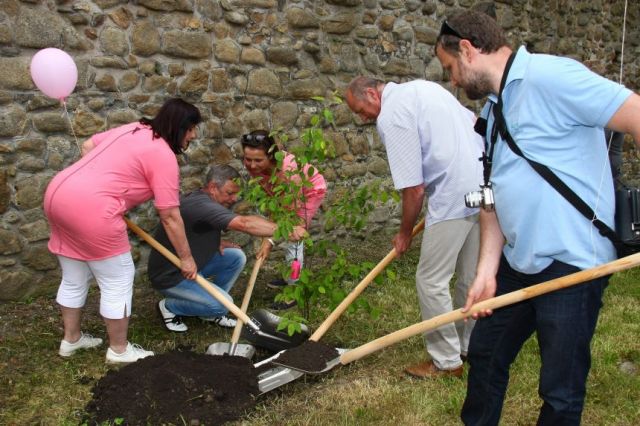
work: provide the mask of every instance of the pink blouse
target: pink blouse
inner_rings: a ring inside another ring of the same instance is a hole
[[[91,136],[95,147],[79,161],[63,170],[52,179],[45,193],[44,204],[45,213],[49,219],[51,234],[48,246],[52,253],[80,260],[100,260],[127,252],[130,248],[123,216],[126,211],[152,198],[157,209],[179,207],[179,168],[175,155],[163,138],[153,139],[150,127],[135,122]]]
[[[313,187],[303,187],[302,191],[305,196],[305,202],[296,212],[299,217],[304,219],[307,225],[314,216],[319,208],[324,198],[327,187],[325,179],[316,169],[312,176],[308,179]],[[285,179],[284,171],[296,170],[297,166],[294,155],[284,152],[285,156],[283,160],[282,171],[278,171],[278,177],[283,180]],[[269,181],[271,175],[268,173],[250,174],[253,177],[262,177],[261,184],[267,193],[273,195],[273,186]],[[302,169],[306,175],[311,165],[308,164]],[[299,180],[295,175],[292,179]]]

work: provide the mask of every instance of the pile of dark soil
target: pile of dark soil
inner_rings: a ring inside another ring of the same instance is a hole
[[[325,369],[327,362],[338,357],[338,353],[336,349],[319,342],[308,340],[301,345],[285,351],[277,358],[276,362],[281,365],[308,372],[319,372]]]
[[[227,356],[216,356],[174,351],[146,358],[118,369],[109,371],[92,389],[93,398],[86,407],[89,422],[101,423],[106,420],[124,419],[123,424],[138,425],[171,423],[193,425],[218,425],[236,419],[244,414],[255,405],[255,396],[259,394],[257,378],[251,361],[245,357]]]

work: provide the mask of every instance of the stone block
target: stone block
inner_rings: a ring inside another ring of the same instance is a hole
[[[287,101],[285,102],[278,102],[272,105],[271,110],[271,120],[273,124],[273,128],[276,129],[281,128],[288,129],[294,126],[298,116],[298,107],[296,103]]]
[[[62,114],[59,112],[45,112],[32,115],[32,122],[35,129],[44,133],[52,133],[67,132],[69,129],[69,119],[66,114]]]
[[[315,96],[324,96],[326,89],[326,87],[323,81],[318,78],[312,78],[314,79],[296,80],[291,82],[286,88],[288,95],[293,99],[307,100]]]
[[[289,27],[298,29],[307,28],[320,28],[320,21],[318,17],[308,10],[298,7],[289,7],[286,12],[286,17]]]
[[[99,39],[102,51],[109,55],[124,56],[129,53],[129,47],[126,34],[122,29],[115,27],[109,27],[102,30],[99,35]]]
[[[274,72],[269,69],[264,68],[261,68],[250,71],[247,86],[247,94],[267,96],[275,98],[281,96],[282,92],[282,87],[279,78]]]
[[[40,8],[20,7],[18,15],[15,21],[15,41],[18,46],[37,49],[62,45],[75,49],[86,50],[88,46],[82,41],[74,27],[57,13],[51,11],[46,8]]]
[[[11,105],[0,109],[0,137],[15,137],[23,134],[26,126],[27,116],[23,109],[16,105]]]
[[[23,57],[9,58],[0,57],[0,74],[3,78],[0,78],[0,89],[15,90],[32,90],[36,88],[31,79],[29,68],[30,62],[30,58]]]
[[[19,236],[19,234],[13,231],[4,229],[0,229],[0,254],[5,255],[9,255],[19,253],[22,249],[22,245]]]
[[[211,87],[214,92],[218,93],[223,92],[227,92],[232,91],[234,86],[229,74],[226,69],[222,68],[218,68],[210,71],[211,77]]]
[[[127,92],[134,89],[138,85],[140,78],[138,74],[134,72],[125,72],[120,78],[117,84],[118,91],[123,92]]]
[[[236,11],[228,11],[223,14],[224,20],[232,24],[243,26],[249,22],[249,18],[246,14]]]
[[[231,7],[250,8],[273,9],[277,4],[277,0],[227,0]]]
[[[179,85],[179,89],[181,93],[186,94],[202,94],[207,90],[209,82],[209,73],[204,70],[196,68],[196,69],[191,70]]]
[[[340,6],[353,7],[358,6],[362,4],[362,0],[326,0],[327,3]]]
[[[233,63],[237,63],[239,62],[241,47],[234,40],[228,39],[224,39],[217,42],[215,48],[215,55],[216,59],[222,62]]]
[[[115,92],[118,90],[116,81],[114,75],[110,73],[106,73],[101,75],[96,78],[95,83],[96,88],[104,92]]]
[[[89,62],[93,67],[100,68],[128,69],[129,67],[128,63],[122,58],[117,56],[99,56],[95,57],[92,57]]]
[[[266,62],[266,58],[264,54],[260,49],[253,47],[247,47],[242,49],[240,57],[240,62],[245,64],[264,65]]]
[[[266,55],[267,60],[278,65],[291,66],[297,63],[298,59],[297,52],[289,46],[272,46],[267,48]]]
[[[111,128],[121,125],[134,122],[140,119],[139,115],[136,111],[129,109],[124,110],[112,110],[107,113],[107,119],[108,127]]]
[[[35,157],[31,155],[21,155],[18,159],[16,166],[17,170],[22,171],[31,172],[42,171],[45,167],[45,162],[43,158]]]
[[[16,191],[15,194],[15,203],[17,207],[23,210],[27,210],[32,208],[41,207],[46,188],[52,176],[45,174],[35,174],[28,177],[17,180],[15,184]]]
[[[28,242],[34,242],[49,239],[49,230],[48,223],[45,219],[41,219],[34,222],[23,225],[19,228],[21,234],[25,237]]]
[[[223,143],[215,143],[211,148],[210,153],[213,163],[218,164],[229,164],[233,159],[233,154],[231,150],[228,146]]]
[[[169,55],[181,58],[189,58],[193,59],[202,58],[208,58],[212,52],[212,47],[210,35],[203,33],[182,31],[178,30],[170,30],[165,32],[162,38],[162,52]]]
[[[142,20],[135,24],[131,32],[131,38],[132,50],[134,54],[147,57],[159,52],[161,48],[161,42],[160,33],[151,20]]]
[[[329,16],[323,21],[321,26],[324,30],[326,32],[330,34],[348,34],[355,28],[356,24],[356,16],[354,13],[346,12],[339,12]]]
[[[108,17],[119,27],[123,29],[127,29],[130,25],[133,19],[133,15],[131,11],[123,6],[108,14]]]
[[[178,11],[185,12],[193,12],[192,1],[190,0],[137,0],[137,4],[148,8],[154,10],[166,12]]]
[[[148,93],[160,91],[166,88],[166,87],[170,81],[168,77],[157,75],[152,75],[145,78],[142,85],[144,91]]]
[[[259,130],[270,130],[269,119],[267,112],[263,110],[259,109],[253,109],[248,111],[242,116],[241,120],[244,124],[245,128],[250,131]]]
[[[73,122],[73,127],[77,136],[90,136],[100,131],[105,130],[105,121],[103,117],[97,114],[90,113],[90,112],[81,110],[76,113]]]

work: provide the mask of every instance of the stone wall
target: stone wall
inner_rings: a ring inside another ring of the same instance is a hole
[[[476,4],[473,0],[422,1],[418,0],[148,0],[0,0],[0,286],[0,300],[18,300],[53,291],[60,280],[56,259],[47,252],[48,227],[41,208],[44,189],[52,176],[78,158],[77,143],[101,130],[152,115],[167,97],[180,96],[198,105],[206,119],[199,138],[182,161],[183,190],[196,188],[210,162],[239,164],[238,136],[258,128],[283,128],[293,143],[319,105],[309,97],[340,91],[356,74],[368,74],[399,82],[422,77],[444,83],[442,68],[432,52],[441,21],[457,7],[477,7],[494,11],[515,46],[525,42],[532,50],[573,56],[601,73],[616,79],[620,63],[623,1],[593,0],[578,1],[506,0]],[[328,164],[326,175],[332,186],[358,183],[376,177],[389,178],[383,149],[372,126],[359,123],[344,105],[334,108],[338,126],[328,132],[337,146],[338,157]],[[77,87],[64,108],[38,91],[29,77],[30,57],[44,47],[59,47],[73,56],[80,72]],[[637,90],[640,35],[637,3],[629,9],[625,50],[624,84]],[[136,221],[149,230],[156,221],[148,204],[136,211]],[[396,216],[397,212],[390,209],[377,212],[378,224]],[[626,172],[637,176],[637,167]],[[461,100],[472,108],[480,106]]]

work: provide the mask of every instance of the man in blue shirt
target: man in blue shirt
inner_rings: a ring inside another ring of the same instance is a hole
[[[493,126],[496,110],[501,108],[508,130],[517,146],[527,158],[545,165],[590,206],[604,223],[613,228],[614,192],[603,133],[604,127],[631,134],[636,142],[640,143],[640,97],[622,86],[597,75],[575,60],[547,55],[531,54],[522,46],[516,53],[508,46],[504,34],[493,19],[481,13],[466,10],[444,22],[436,44],[436,53],[443,66],[450,73],[452,85],[463,88],[470,99],[489,98],[480,116],[487,119],[485,149],[493,162],[490,179],[495,195],[495,211],[480,211],[481,249],[475,278],[464,309],[479,301],[607,262],[616,258],[612,243],[540,176],[525,159],[514,153]],[[586,380],[590,366],[590,345],[608,278],[604,277],[497,310],[482,312],[472,335],[468,355],[470,366],[467,395],[461,416],[465,424],[498,425],[509,376],[509,368],[525,341],[536,331],[542,362],[539,391],[543,401],[538,424],[579,424],[586,390]]]

